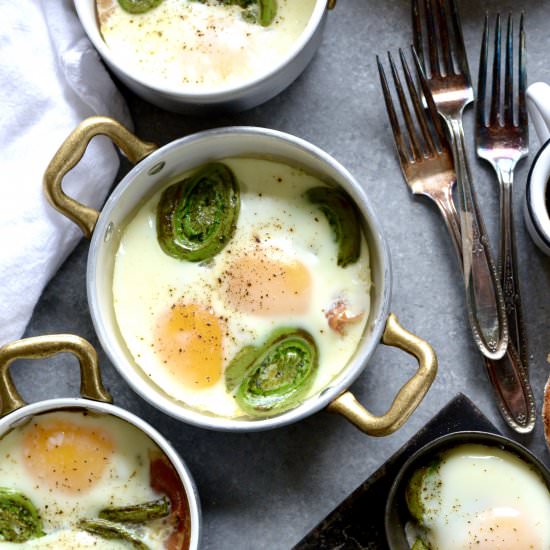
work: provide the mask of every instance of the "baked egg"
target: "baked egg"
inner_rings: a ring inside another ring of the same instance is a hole
[[[114,311],[120,332],[137,366],[166,393],[196,410],[229,418],[276,414],[323,390],[344,369],[359,344],[369,315],[371,283],[368,248],[355,207],[349,197],[311,174],[279,162],[248,158],[229,158],[182,175],[169,182],[137,210],[122,231],[114,265],[113,284]],[[214,189],[216,178],[230,178],[230,187],[214,196],[198,199],[193,188]],[[165,236],[177,228],[187,231],[189,238],[183,243],[166,242]],[[220,212],[234,211],[230,222],[224,222],[213,213],[223,196],[232,207],[219,203]],[[323,196],[337,205],[338,200],[345,202],[346,215],[334,216]],[[195,242],[206,234],[210,236],[209,257],[205,257]],[[202,228],[201,222],[211,216],[211,223]],[[259,395],[266,395],[269,403],[261,402]]]
[[[207,92],[242,85],[267,73],[282,62],[304,30],[313,12],[315,0],[246,0],[231,2],[219,0],[97,0],[97,14],[100,33],[119,64],[150,82],[160,83],[183,90]]]
[[[37,414],[0,438],[0,547],[49,548],[93,548],[117,549],[129,548],[182,550],[189,545],[189,510],[183,486],[174,468],[160,448],[145,434],[127,422],[110,415],[71,410]]]
[[[408,508],[415,520],[407,525],[407,535],[411,548],[418,550],[547,550],[550,546],[550,493],[547,485],[538,473],[523,460],[511,452],[495,447],[476,444],[464,444],[443,452],[429,465],[415,471],[407,487],[406,496]]]

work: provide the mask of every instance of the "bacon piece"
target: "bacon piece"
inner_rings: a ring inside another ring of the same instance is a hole
[[[189,548],[190,530],[190,516],[189,505],[180,478],[174,467],[165,455],[151,457],[150,469],[151,487],[156,491],[167,496],[171,503],[171,511],[175,524],[174,530],[165,542],[165,546],[166,550],[186,550]]]
[[[542,413],[544,432],[545,437],[548,448],[550,449],[550,378],[545,385],[544,394]]]
[[[102,25],[106,24],[106,23],[110,16],[116,9],[116,0],[96,0],[96,13],[100,26],[100,30]]]
[[[329,327],[334,331],[341,335],[345,334],[346,325],[355,323],[362,319],[364,313],[360,313],[352,316],[348,315],[347,307],[344,301],[338,300],[325,314],[326,319],[327,318]]]

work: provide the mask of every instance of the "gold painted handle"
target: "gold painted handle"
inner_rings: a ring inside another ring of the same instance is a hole
[[[399,348],[415,357],[418,362],[418,368],[416,374],[400,389],[389,410],[383,416],[375,416],[366,409],[359,403],[351,392],[346,391],[327,406],[328,411],[342,415],[358,428],[369,435],[378,436],[386,436],[399,429],[407,420],[421,402],[431,385],[437,373],[437,359],[433,348],[425,341],[402,327],[394,314],[390,314],[387,320],[382,342],[387,345]]]
[[[122,151],[133,164],[137,163],[156,149],[157,145],[142,141],[117,121],[109,117],[95,116],[82,121],[78,126],[64,141],[50,162],[44,174],[44,192],[51,205],[73,221],[80,227],[86,237],[90,237],[96,224],[99,215],[98,211],[82,204],[65,194],[62,188],[62,181],[64,177],[82,158],[91,139],[98,135],[104,135],[110,138]]]
[[[112,402],[112,397],[103,385],[99,368],[97,354],[93,346],[86,340],[78,336],[66,334],[32,337],[12,342],[0,347],[0,418],[25,405],[25,401],[21,397],[17,390],[9,372],[10,364],[18,359],[42,359],[59,353],[68,352],[72,353],[79,359],[81,374],[81,383],[80,392],[81,396],[95,401]]]
[[[327,0],[327,9],[331,10],[335,8],[337,0]]]

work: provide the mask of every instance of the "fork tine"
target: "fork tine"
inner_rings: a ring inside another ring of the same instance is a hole
[[[400,105],[402,111],[409,137],[414,160],[419,160],[422,155],[421,148],[411,115],[398,72],[390,52],[388,52],[388,57],[395,86],[398,94]]]
[[[424,4],[427,24],[427,34],[430,63],[430,74],[437,76],[441,75],[438,53],[437,40],[436,27],[434,15],[434,11],[432,8],[432,0],[424,0]]]
[[[422,25],[420,13],[420,8],[418,0],[412,0],[412,13],[413,35],[413,42],[423,67],[425,67],[425,62],[423,48],[423,40]]]
[[[442,121],[437,110],[426,76],[416,51],[414,47],[411,47],[413,57],[415,64],[417,75],[426,104],[438,138],[441,146],[447,143],[447,138],[443,128]]]
[[[514,123],[514,113],[513,76],[514,67],[513,56],[513,27],[512,14],[510,13],[508,17],[506,47],[506,62],[505,77],[504,100],[504,124],[512,126]]]
[[[399,156],[401,165],[408,164],[410,161],[409,149],[405,143],[400,127],[388,84],[383,66],[378,56],[376,56],[380,80],[382,89],[387,111]]]
[[[437,148],[432,136],[427,120],[431,113],[428,110],[428,113],[423,109],[422,104],[408,66],[403,50],[399,48],[399,53],[409,93],[417,119],[420,125],[423,137],[428,150],[427,152],[430,157],[437,153]]]
[[[491,100],[490,125],[495,126],[500,124],[500,101],[501,77],[500,73],[501,61],[501,21],[500,14],[497,14],[495,31],[494,44],[493,74],[493,78]]]
[[[478,84],[478,90],[476,104],[476,108],[477,124],[480,126],[487,126],[486,98],[487,78],[488,46],[489,38],[489,18],[487,13],[485,19],[479,67]]]
[[[454,70],[451,45],[449,33],[449,29],[447,19],[447,12],[444,0],[438,0],[438,14],[439,22],[440,38],[442,49],[442,58],[444,70],[447,75],[454,74]]]
[[[461,73],[465,75],[470,81],[470,74],[467,56],[465,48],[459,12],[455,0],[449,0],[450,8],[450,15],[455,38],[454,43],[455,48],[454,49],[456,60]],[[440,0],[444,2],[448,0]]]
[[[526,39],[524,25],[524,15],[522,12],[520,20],[520,33],[519,56],[519,74],[518,95],[519,99],[518,106],[518,123],[520,127],[527,128],[528,122],[528,117],[526,103],[526,95],[525,97],[527,80],[526,71]]]

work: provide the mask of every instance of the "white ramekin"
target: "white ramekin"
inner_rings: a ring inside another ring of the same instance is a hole
[[[266,73],[256,78],[248,80],[241,85],[222,88],[218,91],[208,92],[199,91],[192,93],[170,85],[164,85],[153,78],[146,78],[119,60],[116,55],[105,43],[100,33],[96,15],[96,0],[73,0],[80,20],[90,40],[110,69],[127,87],[144,99],[160,107],[171,111],[195,114],[211,114],[215,111],[240,111],[254,107],[272,98],[286,88],[299,76],[309,63],[320,44],[328,6],[334,4],[329,0],[317,0],[310,19],[301,35],[282,61],[275,65]]]
[[[524,219],[530,235],[535,243],[545,254],[550,255],[550,214],[547,201],[549,195],[550,179],[550,85],[539,82],[531,85],[527,91],[527,100],[530,116],[540,140],[544,144],[535,157],[528,176],[526,187],[524,205]]]

